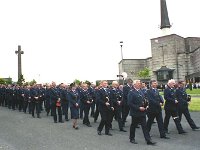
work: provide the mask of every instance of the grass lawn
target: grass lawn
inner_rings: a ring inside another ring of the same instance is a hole
[[[198,97],[199,98],[195,97],[192,97],[192,99],[189,105],[189,110],[192,111],[200,111],[200,98]]]
[[[195,112],[193,111],[197,112],[195,111],[200,111],[200,97],[192,97],[191,102],[189,104],[189,110]],[[164,108],[164,107],[163,106],[163,108]]]
[[[191,95],[192,96],[200,96],[200,89],[194,89],[191,91],[188,89],[186,89],[186,93]],[[163,91],[160,91],[160,94],[163,95]]]
[[[197,95],[199,94],[200,96],[200,89],[194,89],[191,91],[188,89],[185,91],[189,94],[196,94],[194,95],[198,94]]]

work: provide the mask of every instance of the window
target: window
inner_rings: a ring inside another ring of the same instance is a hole
[[[167,71],[161,70],[163,71],[158,71],[157,74],[157,80],[160,81],[168,80],[173,78],[172,71]]]

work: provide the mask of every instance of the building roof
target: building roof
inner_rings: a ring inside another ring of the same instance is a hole
[[[162,66],[161,68],[155,71],[155,72],[166,71],[174,71],[174,69],[167,68],[166,66]]]

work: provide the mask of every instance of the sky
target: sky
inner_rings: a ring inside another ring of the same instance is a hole
[[[117,79],[118,69],[118,64],[121,59],[121,52],[120,41],[124,41],[123,50],[123,59],[143,59],[151,56],[151,50],[150,39],[161,36],[161,30],[159,29],[160,21],[160,0],[5,0],[0,0],[0,17],[1,21],[0,26],[0,77],[11,77],[15,82],[17,79],[17,56],[15,52],[20,44],[24,53],[22,56],[22,73],[26,81],[30,81],[34,79],[39,83],[44,83],[54,81],[68,83],[73,82],[74,79],[94,81],[105,79]],[[177,34],[183,37],[200,37],[199,26],[200,28],[199,12],[200,0],[166,0],[168,9],[169,18],[172,25],[171,33]]]

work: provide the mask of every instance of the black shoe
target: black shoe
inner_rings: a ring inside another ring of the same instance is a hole
[[[135,139],[129,141],[134,144],[138,144],[135,140]]]
[[[92,127],[91,124],[87,124],[88,127]]]
[[[78,126],[74,126],[73,124],[73,128],[77,130],[80,128]]]
[[[200,127],[196,127],[191,129],[194,131],[199,131],[200,129]]]
[[[65,121],[69,121],[69,119],[65,119]]]
[[[187,133],[187,132],[183,130],[184,131],[180,131],[179,134],[183,134]]]
[[[126,130],[122,129],[119,130],[122,132],[128,132]]]
[[[165,136],[161,136],[160,138],[167,139],[171,139],[169,137]]]
[[[98,136],[99,135],[103,135],[101,133],[101,131],[97,131]]]
[[[64,121],[59,121],[59,123],[64,123]]]
[[[54,121],[54,123],[57,123],[57,121]]]
[[[163,131],[167,134],[170,134],[168,130]]]
[[[36,118],[34,117],[36,116],[32,115],[33,118]]]
[[[155,145],[157,143],[155,142],[154,142],[150,140],[151,141],[147,141],[147,145]]]
[[[112,134],[111,133],[107,133],[104,135],[112,136]]]

